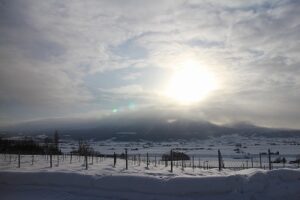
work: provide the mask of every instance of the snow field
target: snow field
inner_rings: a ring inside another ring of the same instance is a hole
[[[116,167],[113,167],[113,158],[98,159],[94,158],[93,162],[89,159],[89,168],[85,171],[84,159],[79,157],[73,156],[71,165],[69,156],[64,159],[60,158],[58,167],[56,157],[57,156],[53,156],[53,167],[49,168],[49,160],[44,156],[34,156],[34,162],[32,166],[32,155],[22,155],[20,168],[18,168],[17,155],[5,158],[1,154],[0,167],[0,189],[1,199],[5,200],[12,199],[54,199],[58,200],[67,199],[135,199],[213,199],[247,199],[251,200],[258,199],[278,199],[300,200],[300,169],[287,169],[267,170],[257,169],[233,170],[225,169],[221,171],[214,169],[192,168],[188,167],[183,170],[179,167],[174,166],[174,172],[170,173],[170,166],[166,167],[162,163],[155,167],[152,162],[147,169],[145,163],[137,164],[129,160],[129,169],[125,171],[125,161],[118,158]]]

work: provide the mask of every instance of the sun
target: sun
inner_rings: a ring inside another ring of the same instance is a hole
[[[181,104],[192,104],[198,102],[208,96],[208,94],[217,88],[217,82],[214,74],[202,65],[197,62],[193,60],[188,60],[181,63],[178,68],[173,74],[168,84],[166,93],[168,97],[177,102]]]

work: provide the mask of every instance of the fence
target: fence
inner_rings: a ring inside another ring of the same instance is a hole
[[[1,165],[4,166],[20,168],[25,167],[30,167],[36,165],[51,168],[60,167],[71,167],[78,166],[84,169],[88,170],[90,165],[105,163],[109,163],[110,167],[120,167],[126,170],[134,166],[144,166],[146,171],[151,166],[155,168],[159,166],[168,169],[172,173],[174,168],[180,168],[181,170],[185,170],[185,168],[200,169],[211,169],[216,168],[220,170],[225,169],[239,170],[243,169],[252,168],[271,169],[288,167],[289,168],[300,168],[300,159],[286,159],[286,156],[276,154],[271,152],[265,153],[246,155],[240,157],[236,157],[232,155],[223,155],[219,149],[215,155],[204,155],[188,154],[181,152],[170,150],[170,152],[163,154],[158,154],[148,153],[144,154],[134,153],[128,153],[127,148],[125,151],[112,154],[82,155],[69,154],[53,155],[32,155],[10,154],[1,154]]]

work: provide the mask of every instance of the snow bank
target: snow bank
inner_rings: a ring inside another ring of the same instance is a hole
[[[122,196],[134,200],[133,196],[127,197],[126,196],[133,193],[138,194],[135,198],[140,199],[148,195],[157,195],[149,199],[165,199],[167,197],[178,197],[190,199],[217,199],[220,197],[227,199],[284,199],[284,198],[300,200],[300,170],[283,169],[270,171],[256,170],[251,170],[244,170],[239,174],[227,176],[191,177],[176,177],[162,178],[145,176],[123,175],[104,176],[94,175],[88,175],[70,172],[0,172],[0,191],[2,186],[16,188],[19,186],[41,186],[53,188],[69,188],[92,189],[101,194],[104,190],[107,197],[98,199],[114,198],[115,199],[121,198],[120,196],[113,196],[122,191]]]

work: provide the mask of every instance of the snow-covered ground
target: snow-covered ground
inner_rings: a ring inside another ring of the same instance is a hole
[[[178,150],[190,155],[216,155],[216,152],[219,148],[224,156],[236,156],[248,154],[257,154],[268,151],[269,148],[273,152],[277,152],[288,157],[293,157],[300,154],[300,137],[281,137],[247,136],[242,136],[238,134],[231,134],[218,137],[211,137],[207,139],[191,140],[174,140],[157,142],[149,141],[116,141],[112,139],[108,140],[99,141],[91,139],[86,141],[94,150],[104,154],[111,154],[115,152],[118,153],[123,152],[126,147],[130,153],[139,153],[143,154],[147,153],[156,154],[162,154],[170,151],[170,149]],[[69,153],[70,151],[78,149],[78,140],[74,140],[70,135],[61,135],[60,142],[60,149],[65,153]],[[19,140],[31,137],[21,134],[20,136],[4,137],[6,139]],[[44,145],[44,138],[49,137],[45,135],[37,135],[31,139],[38,140]],[[235,151],[238,147],[239,151]]]
[[[85,168],[84,157],[72,156],[53,156],[52,169],[50,165],[49,156],[42,156],[20,155],[20,168],[18,168],[18,155],[0,155],[0,200],[31,199],[54,199],[59,200],[70,199],[81,200],[96,199],[100,200],[105,199],[152,199],[203,199],[213,200],[217,199],[228,200],[242,199],[251,200],[285,199],[300,200],[300,171],[298,164],[288,164],[300,156],[300,138],[275,138],[245,137],[233,135],[222,137],[196,141],[183,141],[153,142],[146,141],[132,142],[119,142],[111,140],[103,141],[86,141],[94,150],[103,154],[124,153],[125,147],[129,153],[128,170],[125,169],[125,160],[118,158],[114,168],[112,158],[89,157],[88,171]],[[160,161],[162,154],[169,153],[171,149],[182,152],[190,156],[190,160],[184,162],[184,169],[181,161],[174,161],[174,171],[170,172],[170,162],[166,167],[164,161]],[[262,167],[268,168],[268,156],[263,154],[260,165],[259,153],[265,153],[269,150],[280,153],[272,155],[272,160],[284,156],[288,162],[284,163],[272,164],[274,168],[284,168],[268,171],[259,168]],[[78,141],[61,137],[60,147],[65,154],[78,148]],[[218,167],[217,152],[220,148],[226,168],[219,172],[217,168],[205,169],[208,167]],[[149,153],[150,164],[147,169],[145,153]],[[141,163],[138,162],[138,155],[141,155]]]
[[[213,137],[201,140],[181,140],[158,142],[147,141],[131,142],[120,142],[112,140],[98,141],[91,140],[86,142],[96,151],[106,154],[111,154],[114,152],[123,152],[125,147],[130,152],[146,153],[161,154],[170,151],[171,148],[176,150],[177,149],[188,154],[199,155],[215,155],[217,150],[220,149],[223,155],[232,156],[230,155],[251,154],[256,154],[267,151],[269,149],[274,152],[278,151],[283,155],[288,155],[293,156],[300,153],[300,137],[288,137],[284,138],[276,137],[272,138],[262,137],[245,137],[237,134],[228,135],[219,137]],[[67,153],[74,149],[78,149],[78,141],[70,139],[62,139],[61,147],[62,151]],[[236,147],[240,149],[240,153],[235,151]]]
[[[260,167],[260,159],[259,154],[264,153],[261,157],[262,167],[268,167],[268,158],[267,153],[269,148],[272,153],[272,161],[285,158],[287,163],[283,166],[295,167],[295,165],[289,165],[289,161],[294,161],[300,158],[300,137],[289,137],[283,138],[277,137],[271,138],[254,136],[246,137],[235,134],[218,137],[213,137],[201,140],[181,140],[158,142],[145,141],[133,142],[123,142],[111,140],[99,141],[89,140],[87,142],[94,150],[103,154],[112,154],[115,152],[118,154],[124,153],[125,147],[130,155],[136,155],[140,154],[145,156],[147,152],[153,161],[155,156],[161,157],[162,154],[169,153],[171,149],[182,152],[190,156],[190,158],[194,157],[196,165],[206,165],[208,164],[215,167],[217,166],[217,151],[220,149],[226,167],[241,168],[251,166],[253,161],[254,167]],[[67,153],[78,148],[78,141],[70,139],[62,139],[60,146],[63,152]],[[273,164],[274,168],[283,168],[282,162],[277,164]]]
[[[170,173],[170,166],[166,167],[162,163],[155,166],[152,162],[147,169],[145,163],[138,164],[131,161],[129,163],[129,169],[125,171],[125,161],[119,159],[115,168],[111,158],[99,159],[89,160],[89,169],[85,170],[83,158],[73,157],[71,164],[69,156],[63,159],[61,158],[58,164],[55,156],[53,160],[53,167],[49,168],[49,160],[44,156],[35,156],[33,164],[31,155],[21,157],[21,166],[17,169],[17,156],[12,156],[10,159],[1,154],[0,163],[0,200],[17,199],[54,199],[58,200],[67,199],[78,199],[82,200],[89,199],[169,199],[208,199],[212,200],[217,199],[247,199],[251,200],[258,199],[278,199],[300,200],[300,169],[280,169],[268,171],[268,170],[257,169],[233,170],[225,169],[220,172],[216,169],[191,168],[187,167],[182,170],[180,166],[174,166],[174,172]]]

